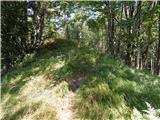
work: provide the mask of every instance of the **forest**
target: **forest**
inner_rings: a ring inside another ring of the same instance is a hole
[[[0,119],[5,120],[160,120],[160,1],[156,0],[152,1],[141,1],[137,0],[127,1],[114,0],[104,1],[38,1],[28,0],[26,1],[1,1],[1,88]]]

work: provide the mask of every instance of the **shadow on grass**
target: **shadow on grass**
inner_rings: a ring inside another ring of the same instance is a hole
[[[21,89],[31,78],[33,76],[45,73],[50,76],[55,80],[54,85],[57,85],[63,81],[66,81],[69,85],[70,90],[74,92],[78,92],[80,96],[80,104],[79,102],[80,111],[84,111],[82,114],[85,116],[90,114],[90,118],[97,118],[97,120],[105,118],[106,114],[110,117],[108,119],[113,115],[110,109],[118,107],[120,103],[124,101],[124,103],[131,111],[135,106],[138,110],[142,110],[146,109],[145,102],[148,102],[156,108],[160,108],[160,102],[159,104],[160,96],[160,83],[155,83],[159,78],[155,77],[141,73],[141,72],[133,70],[122,64],[106,56],[97,54],[95,51],[87,49],[81,48],[71,49],[73,48],[64,43],[67,41],[62,41],[54,45],[50,44],[38,52],[35,56],[34,61],[28,64],[24,67],[17,68],[13,71],[5,76],[2,81],[2,96],[7,93],[14,94],[12,95],[18,94]],[[64,65],[60,68],[56,70],[51,66],[60,61],[65,61]],[[12,85],[11,82],[17,75],[21,75],[19,79]],[[129,117],[131,113],[124,114]]]
[[[16,120],[23,119],[23,118],[25,115],[34,113],[39,107],[41,103],[33,103],[30,105],[24,105],[26,106],[22,105],[24,106],[22,107],[17,110],[15,111],[17,112],[11,113],[13,112],[9,112],[6,114],[5,115],[2,119],[3,120]]]
[[[2,77],[2,92],[1,90],[2,94],[1,93],[2,97],[7,93],[16,95],[26,83],[30,80],[31,80],[31,77],[39,73],[44,71],[46,68],[48,64],[46,63],[44,64],[40,63],[36,65],[36,62],[24,68],[18,68],[18,69],[7,74],[5,75],[7,76]]]
[[[127,105],[128,106],[133,109],[134,107],[141,111],[147,108],[146,103],[144,102],[146,102],[150,103],[153,107],[158,109],[159,107],[160,109],[160,102],[159,104],[160,97],[157,92],[148,91],[142,90],[144,91],[139,92],[135,90],[130,86],[130,88],[128,87],[122,87],[117,89],[116,91],[119,95],[123,95]]]
[[[2,120],[17,120],[21,118],[22,119],[25,113],[28,109],[28,107],[26,106],[21,108],[12,115],[9,115],[12,113],[10,113],[3,118]]]
[[[50,76],[56,75],[56,70],[52,70],[53,68],[49,66],[53,66],[56,63],[62,60],[68,59],[69,58],[71,54],[70,53],[73,48],[75,49],[77,47],[75,43],[74,42],[61,39],[59,39],[55,41],[51,43],[50,43],[41,49],[40,48],[36,54],[27,55],[27,57],[25,57],[23,63],[22,61],[22,65],[18,66],[15,67],[10,70],[4,75],[2,77],[1,97],[3,98],[3,96],[7,93],[8,93],[12,95],[17,95],[21,89],[27,82],[31,80],[31,78],[37,75],[44,74],[44,73]],[[57,84],[59,83],[58,81]]]
[[[80,84],[78,90],[80,97],[81,101],[78,104],[79,108],[80,107],[79,112],[82,113],[80,111],[84,111],[82,114],[83,117],[88,116],[90,120],[91,119],[94,118],[97,120],[100,119],[105,119],[101,116],[105,116],[105,112],[111,108],[118,107],[118,104],[123,102],[124,100],[124,104],[131,110],[135,107],[136,108],[142,112],[142,110],[147,109],[146,102],[150,103],[153,107],[158,108],[160,108],[160,104],[159,102],[160,98],[159,93],[160,95],[160,84],[157,82],[159,78],[158,77],[142,73],[142,72],[132,70],[132,69],[112,59],[108,58],[104,56],[105,57],[99,57],[96,61],[96,63],[89,61],[91,63],[85,63],[84,61],[89,59],[90,58],[81,59],[82,64],[78,63],[77,62],[78,58],[70,62],[73,66],[70,73],[75,73],[77,72],[73,70],[83,71],[86,75],[87,77],[82,80],[81,82],[81,86]],[[79,68],[79,66],[87,66],[90,71],[88,76],[87,73],[83,67]],[[131,112],[129,112],[125,114],[127,115],[129,120],[130,119],[129,117]],[[114,114],[110,114],[109,116],[114,116]],[[104,113],[104,114],[101,114],[101,112]],[[89,114],[91,114],[90,118]],[[89,66],[87,65],[92,64]],[[76,62],[76,64],[73,63]]]

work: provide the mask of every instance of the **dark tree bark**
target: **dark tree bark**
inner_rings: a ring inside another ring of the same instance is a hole
[[[121,56],[120,53],[120,49],[121,41],[119,37],[116,41],[117,41],[117,46],[116,53],[120,56]],[[121,11],[120,16],[120,20],[122,20],[123,14],[123,4],[121,2],[121,9],[120,13]],[[120,28],[119,32],[122,33],[122,28],[120,26],[119,30]]]
[[[65,28],[66,26],[65,31],[65,35],[67,40],[70,40],[70,35],[69,30],[70,32],[69,25],[66,21],[66,25]]]
[[[131,43],[134,41],[128,40],[126,54],[126,60],[125,61],[127,65],[131,66],[132,65],[133,51],[130,51],[135,47],[134,43]],[[134,8],[134,4],[131,2],[127,2],[123,5],[126,5],[124,7],[126,20],[128,21],[132,19],[133,19],[133,14],[135,9]],[[131,24],[129,24],[127,28],[126,34],[130,37],[133,33],[131,32],[133,32],[133,28]]]
[[[136,68],[138,69],[142,68],[141,64],[142,60],[141,51],[140,40],[139,36],[140,38],[140,33],[141,19],[141,1],[138,1],[137,8],[136,18],[136,22],[137,28],[136,27],[137,39],[137,64]]]
[[[106,6],[105,7],[105,12],[108,22],[108,27],[107,31],[108,37],[108,44],[109,42],[108,46],[109,54],[113,56],[115,56],[115,31],[116,33],[115,24],[115,18],[114,20],[115,16],[115,8],[112,6],[113,2],[111,1],[112,2],[107,1],[105,2],[104,2]]]
[[[156,65],[156,71],[155,72],[158,76],[160,73],[160,14],[159,12],[159,16],[158,21],[159,19],[158,24],[159,27],[158,30],[159,28],[158,33],[158,39],[157,48],[157,52]],[[158,5],[160,6],[160,1],[158,1]]]

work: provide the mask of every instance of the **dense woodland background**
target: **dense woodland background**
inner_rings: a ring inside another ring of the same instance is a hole
[[[1,76],[1,88],[0,119],[5,120],[160,120],[160,29],[160,1],[157,0],[151,1],[72,1],[29,1],[2,1],[1,4]]]
[[[160,74],[160,10],[160,6],[158,1],[113,1],[99,1],[76,2],[72,1],[68,2],[58,2],[60,1],[52,2],[7,2],[4,1],[1,3],[2,7],[2,37],[2,69],[7,69],[14,66],[14,64],[21,60],[26,53],[30,53],[39,48],[43,43],[45,39],[52,38],[63,38],[74,41],[81,45],[88,45],[95,49],[99,52],[104,54],[108,54],[115,58],[119,59],[128,65],[138,69],[142,69],[150,72],[154,74]]]

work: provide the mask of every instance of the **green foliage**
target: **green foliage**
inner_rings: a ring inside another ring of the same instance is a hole
[[[79,111],[81,117],[84,118],[97,120],[102,119],[131,119],[133,106],[134,107],[141,111],[147,106],[143,102],[146,101],[158,108],[160,107],[158,101],[160,99],[157,93],[159,93],[160,89],[158,89],[154,90],[153,85],[157,89],[157,85],[152,84],[153,80],[155,82],[159,79],[153,76],[148,76],[143,73],[141,73],[138,71],[133,70],[116,61],[105,56],[102,56],[97,59],[97,63],[95,67],[92,70],[89,76],[83,81],[79,90],[80,95],[78,103]],[[123,110],[124,115],[123,118],[115,118],[121,113],[119,110],[117,111],[119,112],[114,111],[114,106],[117,109],[121,109],[117,106],[123,106],[124,104],[124,111],[128,111],[126,114]],[[105,117],[105,113],[110,113],[108,114]],[[109,112],[110,110],[115,112]]]
[[[92,29],[97,30],[98,28],[98,23],[93,19],[89,19],[87,22],[87,24],[91,30]]]
[[[134,24],[134,19],[130,19],[124,20],[122,19],[118,24],[120,27],[124,29],[125,28],[130,27],[128,26],[133,26]]]
[[[96,57],[94,53],[93,52],[89,53],[87,53],[91,51],[80,50],[80,53],[77,53],[77,55],[71,58],[71,59],[68,64],[69,68],[70,69],[71,69],[74,74],[83,74],[88,73],[91,69],[93,65],[93,63],[94,65],[96,61]]]
[[[2,119],[3,120],[16,120],[14,119],[19,120],[24,119],[22,118],[26,115],[34,112],[39,108],[40,104],[41,103],[33,103],[29,105],[25,105],[21,106],[21,108],[16,111],[14,112],[16,113],[10,113],[8,109],[8,113],[6,113]]]
[[[159,100],[160,86],[159,81],[158,83],[159,78],[155,76],[143,73],[143,72],[129,68],[117,60],[114,60],[108,56],[101,54],[97,53],[89,47],[82,47],[78,48],[76,43],[69,41],[59,39],[52,43],[48,50],[48,47],[41,49],[35,54],[26,55],[24,60],[25,66],[18,66],[14,68],[2,77],[2,98],[3,102],[8,95],[13,96],[6,102],[12,105],[8,108],[12,111],[10,107],[18,104],[17,98],[22,92],[25,87],[29,81],[34,81],[30,78],[44,74],[50,79],[44,87],[49,89],[54,88],[55,91],[59,96],[64,97],[69,91],[69,87],[72,83],[74,79],[78,79],[81,78],[80,84],[77,88],[77,100],[75,105],[77,110],[78,110],[78,114],[81,119],[98,120],[102,119],[106,120],[123,119],[125,120],[132,119],[133,109],[137,108],[142,114],[144,109],[147,109],[145,102],[149,102],[152,106],[156,108],[160,108]],[[8,118],[15,118],[19,119],[19,118],[23,117],[28,109],[24,109],[21,107],[22,109],[16,117],[14,117],[9,113],[5,115],[10,117]],[[45,114],[45,116],[52,116],[52,111],[46,113],[41,113],[35,118],[39,119]],[[38,88],[42,93],[44,89],[40,89],[40,85],[38,85]],[[36,86],[36,84],[33,85]]]
[[[40,120],[47,120],[56,119],[56,112],[50,107],[42,107],[40,103],[35,103],[32,101],[42,101],[54,107],[52,100],[61,99],[71,92],[75,92],[77,98],[75,108],[80,119],[95,120],[133,120],[138,119],[134,112],[142,118],[139,119],[159,119],[160,97],[160,86],[159,77],[128,67],[121,62],[123,61],[130,65],[145,69],[150,69],[158,74],[159,70],[159,49],[158,49],[160,33],[160,27],[159,19],[160,7],[159,2],[151,1],[134,1],[130,2],[116,1],[87,1],[83,2],[67,1],[40,2],[38,1],[8,2],[2,1],[2,81],[1,94],[2,102],[1,106],[2,110],[0,117],[5,120],[18,120],[25,119],[29,114],[31,119]],[[29,7],[33,13],[32,15],[26,14]],[[49,37],[51,40],[44,40]],[[120,57],[116,60],[112,58]],[[60,102],[53,101],[57,104]],[[110,56],[106,55],[110,52]]]
[[[11,67],[16,63],[22,59],[27,50],[27,31],[28,33],[27,24],[27,12],[26,14],[27,7],[27,3],[25,2],[9,2],[3,1],[2,4],[2,25],[2,63],[2,70],[7,69]]]
[[[44,35],[43,33],[44,38],[56,38],[57,33],[58,34],[55,27],[55,24],[54,24],[49,21],[45,27],[44,30]]]
[[[110,108],[114,107],[117,108],[120,104],[120,99],[116,94],[111,91],[108,85],[108,84],[101,82],[97,82],[100,80],[91,80],[96,78],[93,78],[91,79],[87,81],[91,81],[87,83],[89,84],[82,84],[82,87],[80,91],[80,97],[78,101],[77,102],[78,110],[84,112],[79,112],[82,118],[86,118],[94,120],[105,119],[110,118],[112,115]]]

